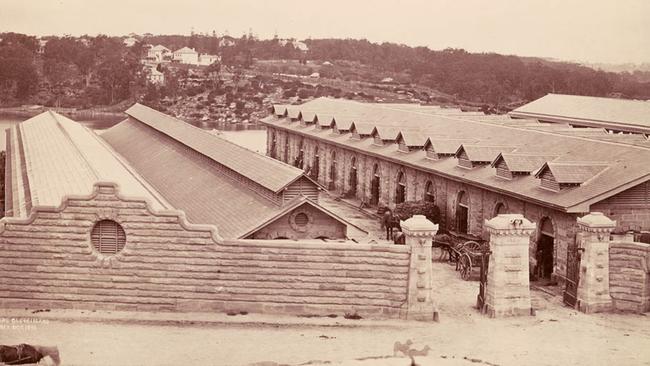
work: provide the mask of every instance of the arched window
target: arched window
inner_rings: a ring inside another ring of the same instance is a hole
[[[460,191],[457,198],[456,217],[456,228],[459,233],[468,233],[469,223],[469,202],[468,195],[464,191]]]
[[[298,167],[298,168],[302,169],[304,165],[304,140],[300,138],[299,145],[298,154],[294,161],[294,166]]]
[[[275,132],[271,132],[271,137],[270,156],[273,158],[277,158],[277,135]]]
[[[495,217],[501,214],[505,214],[508,213],[508,210],[506,205],[502,202],[499,202],[495,205],[494,210],[493,217]]]
[[[371,205],[378,205],[380,196],[380,172],[378,164],[374,164],[373,167],[373,174],[371,180],[371,200]]]
[[[396,182],[396,188],[395,203],[399,204],[405,202],[406,198],[406,179],[404,173],[400,171],[398,174]]]
[[[426,202],[435,202],[435,198],[434,193],[433,184],[431,181],[427,181],[425,185],[424,200]]]
[[[315,146],[314,151],[313,161],[311,171],[311,176],[316,180],[319,178],[320,164],[319,150],[318,146]]]
[[[94,248],[101,254],[112,255],[119,253],[124,248],[126,239],[125,233],[122,227],[117,222],[110,220],[101,220],[94,225],[91,231],[91,242]]]
[[[287,134],[285,139],[284,158],[284,162],[289,164],[289,154],[290,146],[289,135]]]
[[[351,165],[349,177],[349,185],[350,189],[349,191],[352,196],[356,196],[357,187],[358,175],[357,162],[355,157],[352,157],[351,161]]]
[[[336,189],[337,170],[336,151],[332,150],[331,154],[330,175],[330,184],[329,189],[332,190]]]

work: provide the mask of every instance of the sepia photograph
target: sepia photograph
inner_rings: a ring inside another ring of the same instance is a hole
[[[324,2],[297,0],[0,0],[0,229],[0,365],[45,366],[650,366],[650,0],[331,0]]]

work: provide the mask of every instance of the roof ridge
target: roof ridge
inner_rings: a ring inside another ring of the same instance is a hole
[[[97,180],[101,179],[100,175],[96,169],[92,165],[88,159],[88,157],[83,153],[79,147],[74,141],[67,130],[67,128],[63,125],[59,119],[59,117],[67,118],[51,110],[47,110],[54,119],[58,127],[66,138],[70,143],[70,145],[74,147],[75,151],[76,151],[93,174]],[[85,128],[85,126],[81,126],[79,127]]]

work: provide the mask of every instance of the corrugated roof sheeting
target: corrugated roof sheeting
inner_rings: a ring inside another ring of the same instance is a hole
[[[251,151],[208,132],[150,108],[139,104],[135,104],[125,112],[130,116],[191,148],[196,151],[233,170],[253,181],[274,192],[278,192],[303,174],[302,170],[296,168],[260,154],[250,153]]]
[[[22,122],[12,129],[12,147],[20,148],[19,154],[11,154],[22,159],[22,164],[11,164],[18,169],[11,174],[18,179],[16,188],[28,193],[19,195],[23,202],[17,202],[22,209],[14,210],[15,216],[28,216],[30,207],[39,205],[58,206],[66,196],[91,194],[95,183],[103,181],[118,183],[122,195],[146,199],[156,209],[171,208],[157,192],[147,185],[144,180],[90,129],[64,116],[48,111]]]

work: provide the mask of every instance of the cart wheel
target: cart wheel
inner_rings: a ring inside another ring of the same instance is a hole
[[[460,257],[459,261],[460,275],[463,280],[469,280],[471,276],[472,270],[472,265],[470,256],[466,253],[465,253]]]
[[[481,244],[475,241],[468,241],[464,243],[464,249],[472,251],[477,252],[481,250],[482,246]]]

